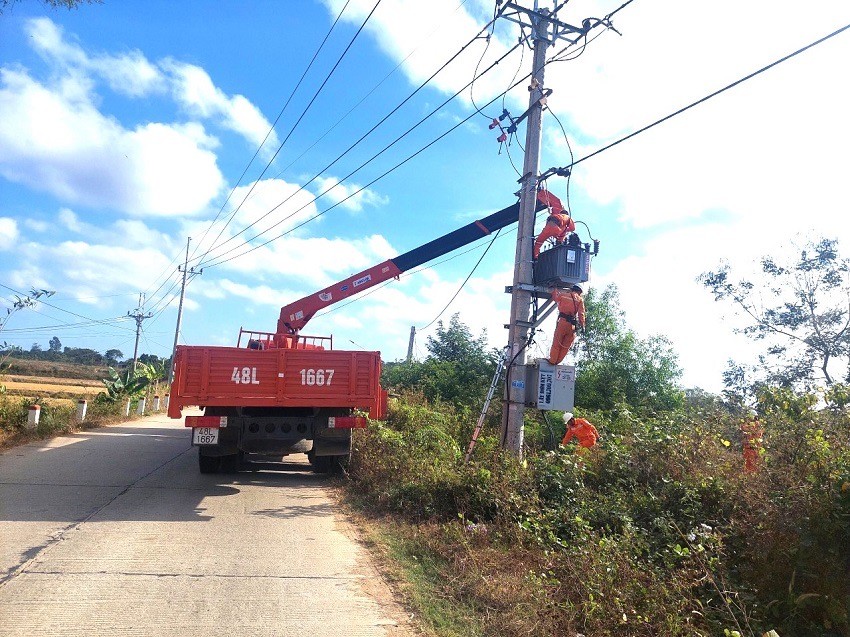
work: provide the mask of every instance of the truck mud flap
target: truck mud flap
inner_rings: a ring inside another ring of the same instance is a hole
[[[317,438],[314,441],[312,453],[316,456],[346,456],[350,454],[351,446],[351,441],[350,437],[340,438]]]

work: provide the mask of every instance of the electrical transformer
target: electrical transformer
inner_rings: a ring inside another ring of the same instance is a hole
[[[582,244],[577,241],[577,235],[572,235],[576,240],[556,246],[542,252],[534,265],[534,284],[538,286],[565,288],[573,284],[579,284],[589,280],[591,256],[599,251],[596,247],[592,253],[590,244]]]

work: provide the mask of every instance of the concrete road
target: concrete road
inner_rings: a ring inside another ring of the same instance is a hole
[[[305,459],[288,470],[218,475],[199,475],[196,450],[191,447],[189,430],[161,415],[126,424],[87,431],[19,447],[0,454],[0,636],[76,635],[285,636],[405,636],[415,634],[354,535],[354,529],[337,513],[327,490],[328,478],[311,473]]]

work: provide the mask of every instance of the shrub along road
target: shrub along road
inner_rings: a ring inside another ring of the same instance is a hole
[[[307,464],[291,464],[286,472],[263,471],[230,475],[199,475],[188,429],[162,415],[115,426],[81,432],[19,447],[0,454],[0,635],[233,635],[343,635],[396,636],[413,634],[347,521],[336,512],[327,488],[328,478],[311,473]]]

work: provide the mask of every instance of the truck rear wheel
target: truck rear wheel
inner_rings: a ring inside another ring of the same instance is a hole
[[[221,467],[221,458],[214,456],[206,456],[202,454],[200,447],[198,456],[200,473],[207,474],[217,473]]]
[[[242,463],[242,459],[243,453],[239,453],[220,457],[220,471],[223,473],[235,473],[239,471]]]

